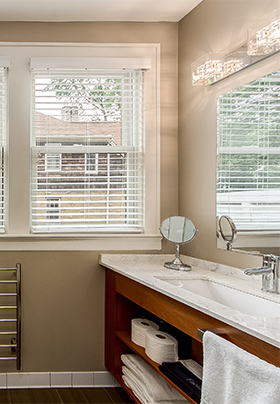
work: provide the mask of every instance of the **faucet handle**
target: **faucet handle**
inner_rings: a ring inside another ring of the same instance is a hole
[[[264,254],[263,257],[263,263],[267,264],[268,265],[272,262],[276,262],[276,261],[278,257],[276,255],[272,254]]]
[[[270,266],[271,258],[271,254],[264,254],[263,257],[263,266],[267,267]]]
[[[277,267],[278,267],[279,263],[279,261],[280,257],[273,254],[267,254],[263,256],[263,266],[269,267],[273,273],[275,272]]]

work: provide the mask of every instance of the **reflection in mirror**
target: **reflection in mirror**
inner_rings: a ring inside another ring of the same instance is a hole
[[[238,231],[238,235],[235,246],[240,249],[248,249],[261,251],[268,247],[273,252],[278,253],[280,248],[280,166],[279,162],[280,150],[280,128],[279,124],[280,104],[280,69],[268,75],[219,96],[217,107],[217,187],[216,191],[217,207],[217,217],[228,216],[232,218]]]
[[[171,262],[166,262],[164,265],[166,268],[178,270],[183,270],[187,271],[192,268],[188,265],[183,263],[180,257],[179,248],[181,244],[184,244],[192,240],[195,236],[197,231],[192,221],[184,217],[178,216],[174,216],[168,218],[163,221],[160,227],[160,231],[163,237],[167,240],[176,244],[176,252],[175,259]]]
[[[227,250],[232,250],[232,245],[236,238],[237,233],[236,228],[236,227],[233,221],[229,216],[224,215],[220,217],[219,222],[219,227],[220,233],[224,241],[226,241]]]

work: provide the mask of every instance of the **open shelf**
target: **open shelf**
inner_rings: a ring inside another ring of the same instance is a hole
[[[130,331],[116,331],[116,336],[127,346],[134,352],[149,364],[153,369],[185,398],[191,403],[196,404],[198,404],[194,400],[183,391],[175,384],[162,373],[159,369],[159,364],[153,361],[145,354],[145,350],[141,347],[131,341],[130,335]],[[127,386],[123,387],[127,390]],[[123,381],[122,383],[122,388],[123,386]]]

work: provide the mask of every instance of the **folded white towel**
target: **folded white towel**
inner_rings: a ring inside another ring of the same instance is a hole
[[[122,373],[123,373],[122,377],[125,383],[132,391],[137,398],[144,404],[149,404],[153,402],[153,399],[148,395],[147,390],[142,386],[138,378],[138,380],[134,377],[131,370],[129,370],[126,366],[122,366]]]
[[[196,376],[201,380],[202,378],[202,372],[203,368],[199,363],[192,359],[188,359],[184,360],[180,360],[179,362],[180,362],[189,370]]]
[[[164,401],[169,401],[176,402],[176,400],[182,401],[185,403],[187,402],[177,390],[176,390],[158,374],[141,358],[134,354],[124,354],[120,356],[123,363],[132,373],[130,373],[130,379],[132,382],[138,380],[144,390],[146,391],[146,395],[156,402],[166,400]]]
[[[226,340],[208,331],[203,335],[203,346],[204,360],[202,386],[202,393],[201,404],[279,404],[280,396],[280,368],[276,367],[243,350]]]
[[[132,390],[134,394],[139,400],[142,404],[173,404],[171,403],[178,404],[186,404],[189,402],[186,400],[181,396],[181,400],[166,400],[156,401],[150,396],[149,395],[147,390],[145,386],[139,378],[135,377],[134,373],[128,368],[124,365],[122,368],[123,373],[122,377],[125,384]]]
[[[147,402],[143,395],[142,391],[135,385],[133,383],[130,378],[126,375],[122,375],[122,378],[125,384],[128,388],[132,390],[133,393],[138,399],[142,404],[152,404],[149,402]]]

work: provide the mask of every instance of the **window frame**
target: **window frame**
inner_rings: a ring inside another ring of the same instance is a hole
[[[17,43],[3,43],[0,47],[0,54],[8,55],[16,61],[12,63],[10,74],[10,103],[9,160],[8,164],[9,172],[9,212],[7,232],[0,236],[2,240],[0,250],[51,250],[90,250],[94,249],[103,250],[156,250],[161,248],[161,237],[158,230],[160,222],[159,200],[160,182],[159,140],[160,136],[159,98],[160,78],[160,44],[101,44]],[[29,232],[30,201],[29,197],[32,184],[27,183],[31,167],[29,124],[30,106],[29,98],[30,84],[29,59],[35,57],[41,58],[46,57],[56,59],[70,58],[78,63],[80,59],[87,60],[89,55],[96,59],[96,63],[100,66],[118,59],[126,60],[130,63],[134,60],[150,59],[152,67],[147,76],[145,97],[147,101],[145,116],[147,130],[145,142],[147,154],[146,153],[145,171],[153,174],[148,176],[145,186],[145,201],[146,207],[144,224],[145,228],[144,233],[132,235],[115,233],[107,234],[98,233],[94,234],[54,234],[43,235],[33,234]],[[17,120],[12,119],[16,110],[20,115]],[[19,201],[16,195],[20,195],[21,205],[19,210]],[[22,168],[18,170],[19,160]],[[20,131],[21,137],[17,136]]]

